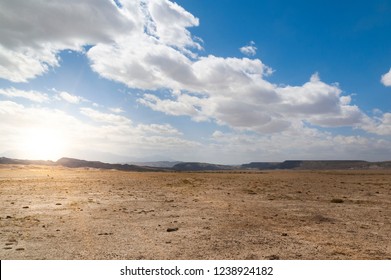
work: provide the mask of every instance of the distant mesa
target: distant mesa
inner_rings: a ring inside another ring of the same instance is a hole
[[[128,162],[127,164],[135,165],[140,166],[156,167],[161,168],[171,168],[177,164],[182,162],[178,161],[149,161],[147,162]]]
[[[253,162],[248,164],[244,164],[240,167],[243,169],[253,169],[268,170],[279,169],[312,170],[335,170],[342,169],[340,170],[353,169],[382,169],[391,168],[391,161],[379,162],[372,162],[357,160],[288,160],[279,163],[277,162]]]
[[[246,164],[242,164],[241,167],[243,169],[258,169],[263,170],[274,169],[278,169],[278,168],[281,163],[277,162],[253,162]]]
[[[207,163],[193,162],[183,162],[177,164],[172,167],[173,170],[180,171],[210,171],[225,170],[229,170],[236,169],[232,166],[228,165],[220,165]]]

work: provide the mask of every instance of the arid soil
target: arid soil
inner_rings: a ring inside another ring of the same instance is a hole
[[[0,259],[323,259],[391,259],[391,171],[280,171],[258,172],[186,173],[145,173],[76,169],[56,167],[1,165],[0,173]]]

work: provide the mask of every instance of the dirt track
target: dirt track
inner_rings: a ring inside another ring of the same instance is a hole
[[[16,166],[2,165],[0,169],[0,259],[391,259],[391,171],[281,171],[250,173],[141,173],[60,168],[60,167]]]

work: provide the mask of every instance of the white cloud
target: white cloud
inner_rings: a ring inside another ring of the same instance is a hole
[[[30,91],[20,90],[12,87],[10,88],[4,89],[0,89],[0,95],[2,95],[11,98],[24,98],[29,100],[35,102],[41,103],[49,101],[49,99],[48,95],[43,93],[31,90]]]
[[[183,51],[188,47],[192,47],[198,49],[202,49],[201,45],[193,40],[191,33],[186,29],[190,27],[194,27],[199,25],[199,20],[176,3],[166,0],[157,0],[153,1],[146,1],[147,9],[143,9],[146,16],[146,25],[149,26],[149,33],[157,37],[162,44],[177,47]]]
[[[0,77],[15,82],[24,82],[46,72],[52,67],[59,66],[59,61],[57,55],[59,51],[66,49],[81,51],[83,45],[112,41],[114,37],[130,31],[135,27],[133,19],[121,12],[112,1],[102,0],[91,1],[63,0],[49,2],[42,0],[31,1],[15,0],[13,1],[0,1]]]
[[[315,114],[319,114],[336,113],[338,110],[338,106],[340,103],[340,98],[341,90],[337,86],[329,85],[320,81],[318,74],[314,74],[310,79],[310,81],[301,86],[291,86],[281,87],[277,89],[279,92],[283,100],[283,105],[287,108],[283,111],[287,111],[293,114],[300,114],[304,115]]]
[[[200,112],[196,108],[197,105],[201,104],[202,100],[197,97],[192,97],[188,95],[180,95],[177,100],[163,100],[156,96],[152,94],[145,94],[143,97],[138,99],[139,103],[149,107],[153,110],[163,112],[167,114],[176,116],[185,115],[191,116],[195,118],[199,118]]]
[[[32,47],[20,47],[12,49],[7,48],[2,45],[2,39],[0,39],[0,77],[14,82],[25,82],[30,79],[42,74],[48,71],[49,67],[54,67],[59,65],[58,60],[55,55],[55,52],[49,48],[43,49],[38,48],[34,50]]]
[[[110,111],[114,113],[119,114],[124,112],[124,110],[120,108],[109,108]]]
[[[391,113],[379,113],[379,116],[376,116],[373,118],[366,117],[360,127],[361,128],[366,131],[372,133],[379,135],[391,135]]]
[[[256,47],[254,42],[252,40],[249,44],[249,45],[244,46],[240,48],[241,53],[245,54],[243,55],[251,56],[255,56],[257,51],[257,47]]]
[[[387,74],[382,75],[381,80],[382,84],[386,86],[391,86],[391,70],[390,68],[389,72],[385,73]]]
[[[181,135],[183,134],[176,129],[169,124],[151,124],[149,125],[141,124],[136,127],[136,128],[143,132],[143,133],[164,135]]]
[[[16,112],[20,112],[24,107],[24,106],[14,102],[10,101],[0,101],[0,113],[3,115],[11,115],[15,113]],[[4,123],[6,123],[5,121]]]
[[[89,50],[87,54],[91,62],[92,69],[103,77],[126,84],[129,88],[137,88],[155,90],[161,88],[180,88],[182,83],[187,84],[191,83],[195,78],[191,72],[190,66],[191,62],[183,53],[169,46],[160,43],[153,37],[141,34],[138,36],[131,36],[125,37],[115,44],[99,44]]]
[[[129,125],[133,122],[131,120],[125,117],[115,114],[107,113],[103,113],[94,109],[85,107],[84,107],[80,109],[80,112],[84,115],[88,117],[92,120],[99,123],[107,123],[119,125]]]
[[[77,96],[64,91],[62,91],[57,94],[58,98],[70,103],[74,104],[78,104],[83,101],[87,101],[86,99],[80,96]]]
[[[85,1],[70,0],[70,1],[61,0],[49,3],[42,0],[27,2],[20,0],[0,2],[0,10],[3,15],[0,19],[0,77],[15,82],[25,82],[30,79],[47,72],[50,68],[59,66],[58,52],[66,49],[78,51],[83,51],[83,45],[97,45],[88,53],[93,64],[93,68],[103,76],[128,83],[118,78],[113,78],[125,71],[129,71],[126,76],[134,75],[145,66],[134,61],[133,67],[129,66],[118,72],[104,71],[109,69],[102,69],[102,65],[109,67],[110,63],[99,63],[99,58],[95,54],[112,50],[116,52],[121,52],[124,43],[128,48],[124,51],[135,48],[133,52],[126,55],[131,61],[140,54],[148,61],[155,62],[158,66],[169,67],[172,62],[176,60],[178,55],[186,55],[194,58],[198,56],[190,49],[201,50],[201,45],[186,28],[198,26],[199,20],[176,3],[166,0],[140,1],[142,0],[123,1],[121,8],[117,7],[113,1],[107,0]],[[175,75],[180,75],[180,68]],[[116,68],[122,68],[122,63]],[[144,55],[147,49],[149,54]],[[140,75],[146,74],[141,71]],[[143,83],[144,87],[148,81]],[[150,70],[149,66],[146,71]]]
[[[285,113],[287,117],[292,117],[309,122],[315,125],[319,125],[327,127],[348,126],[356,125],[360,123],[364,115],[356,105],[350,105],[351,99],[349,96],[342,96],[340,88],[336,85],[330,85],[321,81],[318,74],[314,74],[309,81],[302,86],[295,86],[297,87],[288,86],[276,89],[280,94],[283,101],[279,110],[280,111]]]
[[[232,74],[226,75],[232,80],[227,85],[223,85],[223,79],[219,80],[217,72],[221,65],[224,65],[227,72],[227,61],[221,59],[219,65],[209,66],[209,73],[205,73],[205,78],[201,78],[205,95],[191,95],[186,92],[172,95],[171,99],[162,99],[152,94],[146,94],[138,100],[141,104],[170,115],[187,115],[198,121],[203,120],[213,120],[222,125],[227,125],[235,129],[244,129],[264,133],[270,133],[293,129],[302,129],[297,123],[306,122],[315,125],[327,127],[350,126],[358,126],[365,116],[356,105],[350,105],[351,100],[350,96],[343,96],[341,91],[337,85],[330,85],[322,82],[316,74],[311,77],[310,81],[301,86],[289,86],[281,87],[271,84],[264,80],[261,72],[256,74],[233,70]],[[216,69],[216,80],[208,80],[208,77],[213,76],[214,69]]]
[[[203,92],[206,84],[223,90],[234,82],[244,84],[251,76],[271,74],[271,70],[258,60],[231,58],[222,58],[211,56],[198,58],[196,54],[191,53],[192,49],[200,49],[200,45],[191,37],[187,27],[198,25],[198,20],[177,5],[166,1],[149,1],[147,7],[150,15],[143,18],[143,25],[147,32],[135,32],[119,37],[115,44],[105,43],[98,44],[90,49],[87,53],[93,70],[106,78],[121,82],[132,88],[155,90],[161,88],[168,88],[176,90],[182,89],[197,92]],[[147,14],[145,6],[143,10],[143,14]],[[153,28],[149,26],[153,21]],[[174,35],[167,35],[173,33]]]

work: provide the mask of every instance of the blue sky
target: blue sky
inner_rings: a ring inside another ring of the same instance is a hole
[[[55,160],[63,156],[114,162],[156,160],[200,161],[231,164],[255,161],[278,161],[288,159],[360,159],[378,161],[391,160],[391,3],[387,1],[254,1],[211,1],[125,0],[116,2],[109,0],[83,1],[15,1],[0,2],[0,156]]]

